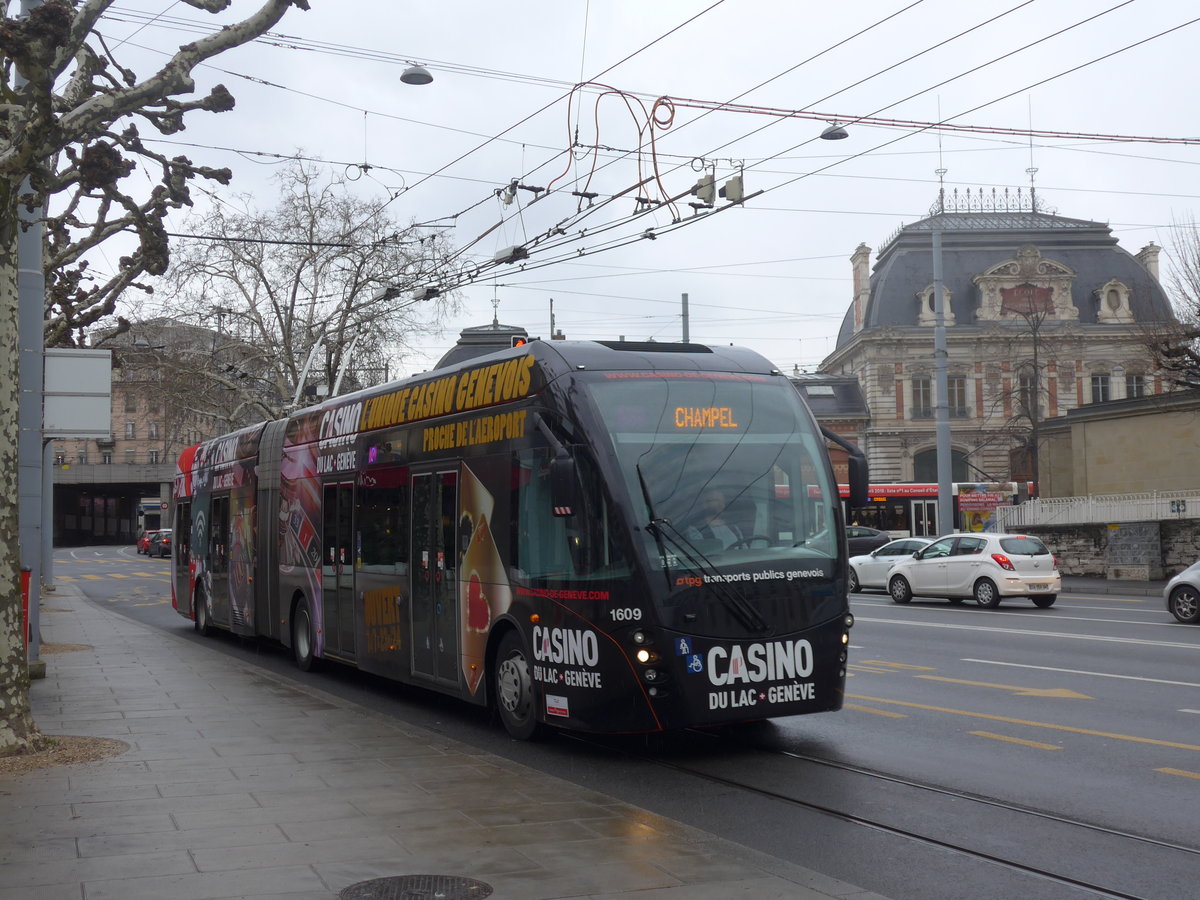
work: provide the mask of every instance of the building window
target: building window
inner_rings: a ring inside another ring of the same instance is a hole
[[[131,413],[136,412],[136,400],[134,395],[131,391],[127,391],[124,397],[124,411],[127,413]]]
[[[949,376],[947,381],[949,413],[951,417],[964,418],[970,416],[967,402],[967,389],[965,376]]]
[[[913,376],[912,383],[912,418],[933,418],[932,386],[930,377],[926,375]]]
[[[84,465],[88,463],[88,454],[86,449],[82,449],[78,452],[77,459],[77,464]]]
[[[149,450],[149,463],[155,465],[159,464],[160,460],[160,450]]]
[[[1128,374],[1125,379],[1126,385],[1126,397],[1131,398],[1138,398],[1146,396],[1147,391],[1146,386],[1146,379],[1144,375],[1138,374]]]
[[[127,422],[125,425],[125,439],[136,439],[136,424],[133,422]]]
[[[124,455],[126,464],[134,464],[136,459],[136,450],[132,449],[126,449]]]
[[[54,456],[54,465],[59,467],[66,465],[66,454],[62,452],[56,452]]]
[[[102,452],[101,464],[108,465],[112,464],[112,452]]]
[[[1091,399],[1092,403],[1108,402],[1111,398],[1110,387],[1110,376],[1106,373],[1099,373],[1091,375],[1091,390],[1092,394]]]
[[[149,435],[148,435],[150,439],[157,439],[159,436],[159,428],[157,422],[150,422],[148,427],[149,429]]]

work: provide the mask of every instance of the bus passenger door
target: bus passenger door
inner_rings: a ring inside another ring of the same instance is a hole
[[[937,512],[938,500],[917,499],[912,501],[912,536],[934,537],[939,534],[937,523]]]
[[[212,617],[214,622],[227,626],[231,623],[229,591],[229,567],[230,505],[228,495],[211,498],[208,557],[211,576],[209,586],[211,591]]]
[[[354,486],[351,482],[325,484],[323,491],[323,537],[324,549],[322,563],[322,604],[324,616],[325,650],[338,656],[353,658],[355,654],[355,617],[354,588],[355,550],[353,538]]]
[[[446,683],[457,684],[459,668],[457,582],[457,558],[455,536],[457,525],[457,471],[413,474],[412,483],[412,551],[410,559],[411,589],[412,663],[414,673]]]

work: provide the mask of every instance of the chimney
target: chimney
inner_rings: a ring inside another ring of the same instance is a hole
[[[854,332],[856,333],[862,329],[870,294],[870,259],[871,249],[861,242],[851,258],[853,279]]]
[[[1161,247],[1152,242],[1141,249],[1135,257],[1147,270],[1156,281],[1159,279],[1159,268],[1158,259]]]

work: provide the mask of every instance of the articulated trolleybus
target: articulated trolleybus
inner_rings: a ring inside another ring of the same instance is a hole
[[[748,350],[684,344],[535,341],[398,382],[365,390],[191,447],[181,455],[175,484],[173,604],[202,634],[213,628],[276,640],[291,648],[302,670],[325,658],[493,707],[512,736],[527,739],[545,725],[581,731],[646,732],[834,710],[842,707],[848,647],[847,567],[842,512],[824,437],[796,389],[769,362]],[[848,445],[852,474],[865,492],[866,474],[858,449]]]

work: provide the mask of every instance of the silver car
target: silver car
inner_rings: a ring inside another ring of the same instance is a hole
[[[1185,624],[1200,624],[1200,561],[1192,565],[1169,580],[1163,590],[1167,608],[1178,621]]]
[[[869,589],[887,590],[889,573],[896,562],[911,555],[931,543],[932,538],[918,537],[909,537],[895,540],[864,555],[854,556],[849,559],[849,591],[854,592]]]
[[[946,598],[955,604],[972,597],[980,607],[995,608],[1004,597],[1028,596],[1039,609],[1052,606],[1061,588],[1061,578],[1055,557],[1037,537],[1012,534],[965,533],[942,536],[909,558],[900,560],[892,569],[888,581],[888,591],[895,603],[908,603],[914,595]]]

